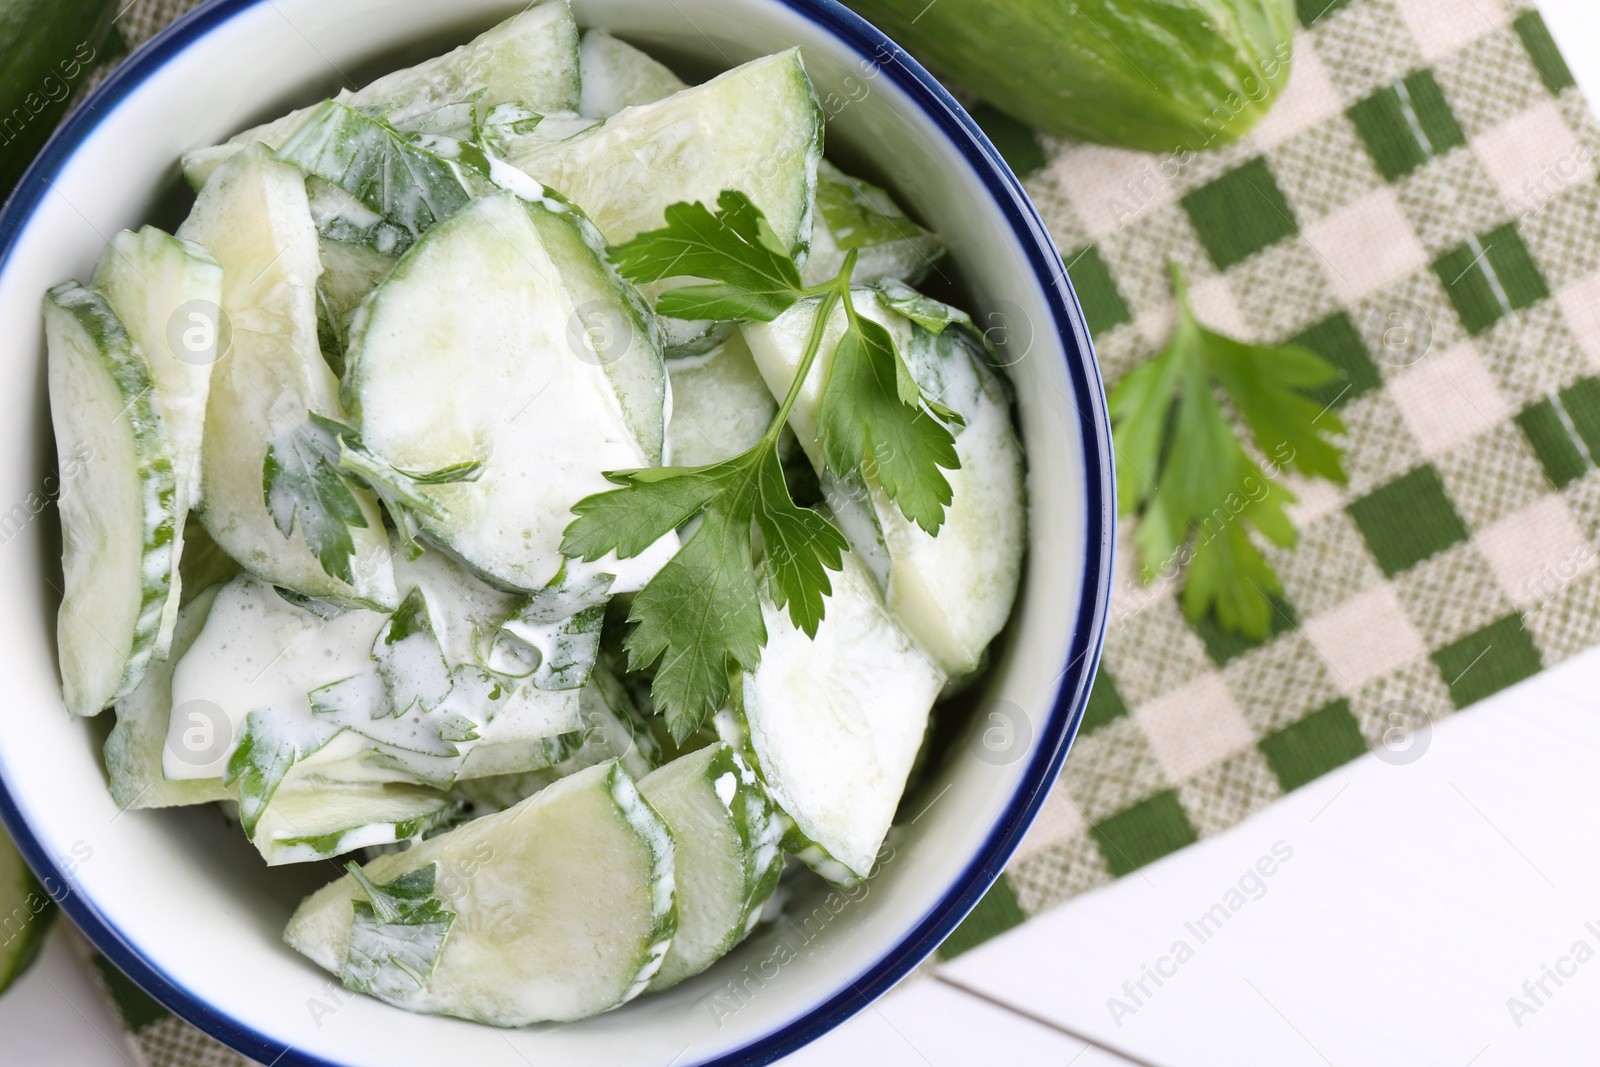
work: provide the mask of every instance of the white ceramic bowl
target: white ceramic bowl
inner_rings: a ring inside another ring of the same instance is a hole
[[[173,228],[184,210],[176,158],[335,89],[451,46],[517,10],[505,0],[221,0],[198,9],[138,52],[63,127],[0,216],[0,454],[0,525],[0,582],[9,603],[0,622],[0,656],[12,685],[0,726],[0,814],[27,858],[102,952],[179,1015],[265,1064],[764,1064],[824,1033],[888,989],[943,940],[995,879],[1053,783],[1085,703],[1105,621],[1114,507],[1107,416],[1087,334],[1060,260],[1020,186],[976,126],[921,68],[855,15],[827,0],[572,0],[578,18],[711,72],[799,43],[828,114],[829,154],[885,183],[950,245],[950,269],[1010,362],[1029,462],[1032,534],[1022,596],[980,706],[979,734],[958,741],[887,850],[878,874],[846,895],[813,883],[792,902],[789,921],[766,928],[701,978],[584,1023],[504,1032],[450,1019],[414,1016],[350,993],[281,943],[279,933],[301,894],[335,876],[333,865],[267,871],[251,847],[210,809],[120,814],[107,792],[97,752],[106,728],[67,717],[55,667],[59,534],[53,509],[43,509],[54,461],[46,404],[39,299],[49,284],[87,276],[111,233],[149,221]]]

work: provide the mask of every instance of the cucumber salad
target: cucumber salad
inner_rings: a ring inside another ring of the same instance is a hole
[[[648,55],[600,30],[579,31],[564,0],[543,0],[454,51],[183,156],[195,204],[174,235],[151,227],[115,235],[87,284],[69,280],[45,294],[49,392],[59,452],[78,467],[61,499],[65,589],[57,626],[64,697],[76,715],[116,710],[104,757],[114,799],[126,810],[221,802],[268,865],[330,861],[340,877],[302,902],[284,939],[350,987],[402,1008],[508,1026],[585,1018],[702,972],[779,909],[774,893],[785,870],[845,886],[870,875],[940,704],[979,676],[1016,597],[1025,537],[1024,469],[1009,389],[987,340],[966,313],[918,291],[944,249],[884,192],[823,159],[823,113],[798,49],[760,58],[693,87]]]

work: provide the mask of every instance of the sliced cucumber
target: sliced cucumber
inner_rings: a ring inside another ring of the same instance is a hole
[[[349,876],[308,897],[288,924],[284,940],[318,964],[406,1010],[455,1016],[492,1025],[515,1027],[542,1021],[575,1021],[613,1008],[640,994],[659,969],[678,925],[673,886],[674,848],[671,833],[618,764],[607,762],[562,780],[509,810],[470,822],[401,853],[379,857],[363,869],[370,882],[389,884],[405,874],[433,867],[432,899],[453,918],[441,945],[408,984],[385,973],[354,975],[349,965],[356,908],[364,893]]]
[[[737,323],[725,321],[703,320],[685,320],[663,316],[661,323],[665,344],[665,354],[669,360],[708,355],[737,332]],[[666,284],[652,283],[640,286],[640,292],[653,305],[662,291],[683,284],[683,279],[675,279]]]
[[[848,251],[855,250],[859,254],[851,275],[854,283],[866,285],[888,278],[915,284],[922,280],[944,254],[945,248],[938,238],[913,222],[885,190],[844,173],[824,159],[819,166],[816,197],[817,203],[809,256],[801,272],[806,284],[819,284],[837,276]]]
[[[551,197],[536,203],[501,193],[480,198],[424,234],[366,304],[353,330],[344,390],[368,451],[399,470],[430,470],[470,461],[484,465],[476,481],[418,488],[434,505],[422,526],[474,568],[511,587],[531,591],[545,587],[563,565],[559,547],[574,502],[611,487],[601,472],[658,464],[664,435],[666,384],[658,331],[636,294],[600,259],[591,231],[570,205]],[[664,543],[660,552],[598,569],[617,575],[616,591],[639,588],[676,546]]]
[[[550,763],[549,748],[555,739],[577,729],[581,723],[581,691],[543,691],[521,679],[495,679],[507,692],[502,702],[490,704],[492,715],[478,730],[479,738],[466,753],[466,759],[455,776],[457,780],[495,775],[523,773],[546,767]],[[475,706],[482,707],[484,702],[480,698]]]
[[[948,473],[955,497],[936,538],[909,521],[876,486],[871,495],[891,564],[886,598],[895,616],[950,677],[968,675],[981,669],[987,648],[1009,618],[1020,581],[1027,523],[1024,459],[1012,422],[1011,399],[1004,384],[986,362],[987,353],[972,330],[958,325],[935,335],[915,324],[909,360],[914,376],[926,391],[962,415],[966,423],[955,438],[962,469]]]
[[[632,107],[565,141],[536,145],[508,157],[509,162],[578,203],[611,243],[625,242],[641,232],[663,226],[665,208],[681,200],[715,205],[721,190],[743,191],[764,213],[779,238],[792,248],[810,237],[812,203],[822,142],[822,114],[797,49],[747,63],[713,80],[653,103]]]
[[[320,238],[319,254],[323,269],[317,285],[318,338],[325,359],[336,374],[343,374],[351,321],[362,300],[389,275],[397,261],[394,257],[387,256],[366,245]]]
[[[682,757],[639,780],[639,790],[665,821],[676,843],[675,881],[679,918],[678,929],[661,969],[650,984],[650,991],[665,989],[704,970],[740,942],[760,917],[762,907],[775,888],[783,865],[783,821],[754,772],[728,744],[717,744]]]
[[[317,861],[363,848],[392,844],[416,838],[452,817],[460,803],[444,793],[414,785],[381,783],[357,784],[324,781],[310,775],[292,775],[278,791],[257,824],[253,842],[269,865]]]
[[[673,408],[668,430],[669,461],[674,465],[695,466],[732,458],[753,447],[765,433],[777,411],[777,403],[757,367],[742,334],[736,331],[728,340],[704,356],[669,359],[667,366],[672,388]]]
[[[846,553],[844,570],[833,576],[826,616],[813,640],[792,624],[786,613],[762,598],[768,642],[756,672],[741,675],[735,707],[717,718],[727,740],[744,749],[775,801],[794,823],[784,845],[829,880],[843,885],[869,874],[891,822],[922,740],[929,712],[946,679],[942,672],[916,647],[887,611],[870,576],[853,553]]]
[[[158,411],[148,362],[104,298],[96,291],[71,281],[50,290],[43,303],[48,350],[48,383],[60,470],[64,594],[58,617],[57,633],[64,694],[68,709],[89,717],[135,690],[159,646],[164,612],[174,584],[177,495],[170,451]]]
[[[1026,528],[1023,457],[1011,423],[1010,400],[1003,382],[986,363],[984,348],[964,315],[901,286],[855,292],[856,309],[889,329],[912,374],[926,394],[962,414],[966,424],[955,431],[960,470],[945,472],[955,494],[936,537],[911,524],[875,484],[847,506],[848,492],[838,497],[843,530],[867,562],[886,555],[887,571],[878,575],[889,605],[899,622],[952,678],[976,670],[988,645],[1008,619],[1019,583]],[[770,323],[750,324],[742,329],[769,387],[782,396],[799,364],[815,318],[815,304],[806,301]],[[820,390],[845,323],[842,306],[830,326],[807,384],[789,420],[819,473],[823,470],[815,429]],[[939,329],[938,333],[892,308],[901,308]]]
[[[447,105],[468,101],[482,92],[482,107],[515,101],[538,113],[577,110],[580,91],[577,29],[565,0],[542,0],[453,51],[380,78],[354,93],[344,91],[334,98],[355,108],[391,104],[390,120],[399,122]],[[224,144],[187,153],[182,157],[185,177],[198,192],[218,166],[246,144],[259,142],[276,151],[314,109],[305,108],[237,135]]]
[[[577,110],[580,92],[578,31],[566,0],[539,0],[455,50],[380,78],[354,94],[353,105],[395,104],[389,120],[399,123],[426,111],[471,100],[482,92],[481,107],[516,101],[536,113]]]
[[[503,811],[516,805],[564,777],[551,768],[547,767],[537,770],[460,779],[451,787],[451,794],[463,802],[468,816],[474,818]]]
[[[201,445],[212,367],[230,343],[221,317],[222,270],[208,251],[148,225],[136,233],[124,230],[115,235],[94,271],[93,286],[101,292],[148,361],[154,388],[154,407],[160,417],[174,471],[175,497],[173,555],[181,564],[186,517],[198,500]],[[180,581],[174,581],[166,604],[155,656],[167,656],[182,594]]]
[[[579,65],[581,76],[580,114],[587,117],[607,118],[627,107],[651,103],[669,96],[685,88],[686,84],[668,68],[640,50],[599,29],[590,29],[583,32],[579,49]]]
[[[603,665],[596,665],[585,688],[577,694],[577,725],[561,734],[523,743],[486,746],[474,749],[452,791],[482,812],[502,811],[558,780],[599,763],[617,760],[632,777],[642,778],[663,764],[662,744],[620,680]]]
[[[498,811],[563,777],[599,763],[616,760],[636,779],[662,765],[662,751],[655,735],[620,681],[602,665],[596,665],[585,688],[574,693],[547,693],[543,695],[575,697],[576,723],[558,734],[509,743],[481,746],[470,753],[456,786],[465,798]]]
[[[54,913],[53,902],[40,886],[8,836],[0,828],[0,916],[4,916],[3,929],[4,939],[0,941],[0,994],[9,988],[36,958]]]
[[[269,448],[303,428],[311,412],[343,421],[335,380],[318,346],[315,284],[320,271],[318,247],[300,171],[270,159],[260,146],[249,146],[226,163],[202,192],[179,234],[206,247],[222,265],[224,279],[223,312],[232,323],[232,348],[213,371],[201,463],[202,521],[217,544],[254,574],[307,595],[391,607],[397,603],[388,543],[375,497],[365,490],[347,487],[365,526],[349,526],[351,582],[330,575],[308,543],[303,513],[287,538],[279,529],[263,490],[263,470]]]
[[[180,610],[172,646],[171,659],[153,663],[138,687],[115,705],[117,722],[106,741],[104,755],[113,799],[124,810],[196,805],[234,797],[234,791],[223,786],[220,777],[175,780],[167,778],[163,770],[164,751],[169,741],[169,725],[173,715],[172,674],[178,660],[184,656],[200,632],[220,585],[203,589]],[[200,708],[189,708],[180,714],[182,754],[190,755],[216,743],[216,726]]]
[[[219,319],[222,299],[223,270],[212,255],[201,246],[147,225],[136,233],[124,230],[113,236],[93,275],[93,286],[101,292],[149,362],[155,392],[154,397],[173,458],[180,505],[185,514],[197,501],[201,441],[212,367],[228,351],[228,330]]]

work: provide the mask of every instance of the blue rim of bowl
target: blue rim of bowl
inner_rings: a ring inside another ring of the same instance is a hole
[[[886,992],[938,947],[989,890],[1048,795],[1079,726],[1100,655],[1108,613],[1114,520],[1114,484],[1104,392],[1082,312],[1061,259],[1043,223],[1011,169],[981,129],[940,83],[882,32],[835,0],[774,0],[825,29],[865,60],[878,63],[957,148],[1007,219],[1046,296],[1062,344],[1082,430],[1086,505],[1084,581],[1062,682],[1023,782],[979,851],[939,901],[897,945],[846,987],[793,1021],[699,1067],[754,1067],[786,1056],[837,1027]],[[186,14],[140,48],[89,95],[48,142],[0,211],[0,272],[55,176],[115,105],[162,66],[213,29],[264,0],[212,0]],[[278,1043],[221,1012],[155,967],[82,895],[69,891],[59,903],[100,952],[172,1012],[240,1053],[287,1067],[337,1067],[341,1065]],[[40,880],[73,884],[24,822],[20,809],[0,780],[0,818]]]

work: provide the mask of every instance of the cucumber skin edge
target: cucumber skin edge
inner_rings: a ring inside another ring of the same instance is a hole
[[[130,694],[143,678],[157,647],[165,604],[176,576],[176,481],[160,418],[153,401],[155,386],[144,357],[100,292],[72,280],[49,289],[44,299],[86,332],[122,396],[134,396],[124,410],[134,437],[134,452],[140,482],[155,481],[154,502],[160,517],[152,526],[150,515],[143,514],[141,563],[164,547],[168,554],[165,581],[150,584],[141,570],[140,606],[120,684],[102,707],[86,714],[97,714],[112,703]],[[152,494],[145,492],[144,499],[148,506]]]

